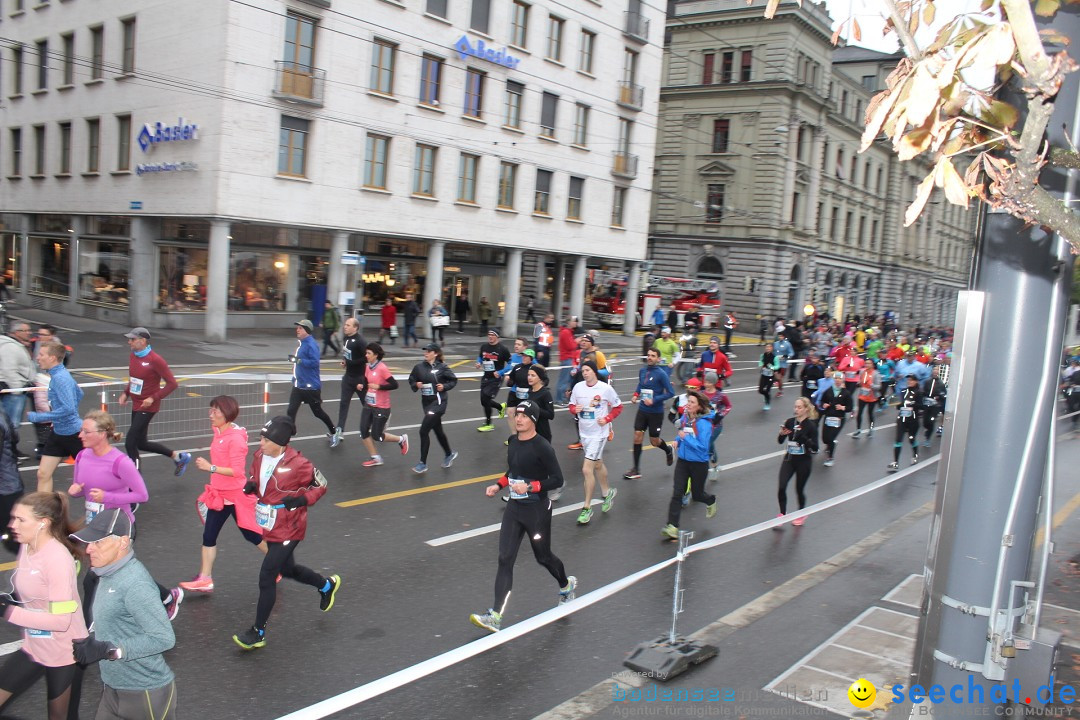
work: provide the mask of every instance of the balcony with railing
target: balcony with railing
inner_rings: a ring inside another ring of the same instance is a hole
[[[612,174],[624,178],[636,178],[638,170],[638,155],[617,151],[613,155],[613,159]]]
[[[274,97],[317,106],[323,106],[326,71],[293,61],[275,61],[275,87],[272,93]]]
[[[644,87],[630,82],[622,81],[618,83],[617,105],[633,110],[642,110]]]
[[[648,42],[648,35],[650,26],[650,22],[642,13],[630,11],[624,12],[624,34],[633,39],[643,43]]]

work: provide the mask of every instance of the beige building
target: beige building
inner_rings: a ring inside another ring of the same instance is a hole
[[[903,228],[903,213],[926,169],[914,163],[899,163],[885,142],[857,154],[865,109],[900,57],[851,46],[834,48],[830,41],[832,20],[821,3],[784,1],[773,21],[762,18],[764,0],[691,0],[674,3],[668,19],[649,255],[652,274],[720,279],[725,308],[737,310],[746,328],[755,316],[800,318],[806,302],[835,316],[896,311],[904,324],[952,324],[957,292],[965,286],[974,239],[975,213],[948,204],[936,193],[922,218],[910,228]]]

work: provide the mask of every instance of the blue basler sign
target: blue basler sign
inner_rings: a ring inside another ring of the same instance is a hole
[[[476,45],[472,45],[467,36],[463,35],[454,45],[463,61],[469,56],[504,66],[515,70],[521,59],[510,55],[507,48],[496,50],[486,45],[483,40],[477,40]]]
[[[160,122],[154,124],[146,123],[137,138],[141,149],[146,153],[154,144],[169,142],[198,140],[198,125],[185,122],[184,118],[180,117],[175,125],[170,125]]]

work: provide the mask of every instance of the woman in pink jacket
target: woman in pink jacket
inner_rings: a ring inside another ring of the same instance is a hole
[[[78,703],[78,689],[81,683],[81,671],[73,656],[72,642],[88,637],[77,586],[76,549],[67,535],[75,530],[68,519],[66,499],[59,493],[36,492],[21,497],[11,512],[10,526],[13,538],[20,546],[16,569],[13,573],[11,587],[0,587],[0,611],[10,623],[23,628],[23,644],[20,652],[11,653],[0,667],[0,709],[31,686],[42,677],[46,678],[49,720],[66,720],[70,703]],[[17,602],[11,598],[14,593],[21,599]]]
[[[242,492],[247,479],[245,474],[249,449],[247,430],[234,422],[239,414],[239,405],[232,396],[222,395],[211,400],[209,414],[213,437],[210,448],[210,459],[199,457],[195,459],[196,468],[210,473],[210,482],[198,499],[200,511],[205,508],[203,540],[200,572],[192,580],[178,584],[186,591],[209,593],[214,589],[212,570],[216,555],[217,538],[228,518],[232,516],[245,540],[255,545],[265,554],[267,547],[255,518],[255,498]]]

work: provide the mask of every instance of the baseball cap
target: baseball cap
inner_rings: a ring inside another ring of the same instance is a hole
[[[425,351],[429,351],[440,352],[440,346],[433,342],[423,345],[422,350]]]
[[[534,402],[525,399],[516,406],[516,413],[524,414],[530,418],[535,423],[539,420],[539,406]]]
[[[71,539],[86,543],[96,542],[113,535],[118,536],[132,536],[132,525],[130,519],[123,509],[115,508],[100,511],[87,526],[69,535]]]
[[[286,446],[296,431],[295,425],[292,419],[287,416],[276,416],[265,423],[260,434],[276,444],[282,446]]]
[[[310,334],[314,334],[314,328],[312,322],[309,320],[305,319],[300,321],[295,322],[294,325],[302,327]]]
[[[691,377],[686,383],[686,387],[700,388],[702,385],[702,381],[696,377]]]
[[[149,331],[144,327],[135,327],[129,332],[123,336],[130,339],[150,339],[151,335]]]
[[[584,333],[586,334],[581,335],[581,339],[587,340],[589,342],[593,344],[595,344],[595,339],[593,335],[588,333]]]
[[[536,354],[535,350],[531,349],[527,349],[521,354],[532,357],[534,359],[536,358]]]

